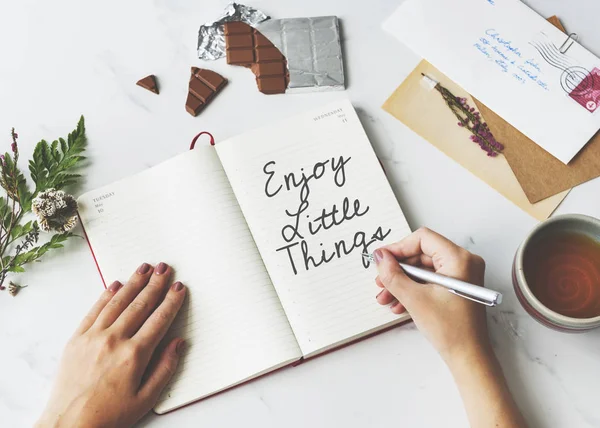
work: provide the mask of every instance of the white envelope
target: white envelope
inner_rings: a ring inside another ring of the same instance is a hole
[[[572,40],[565,44],[567,36],[518,0],[406,0],[383,25],[385,29],[498,114],[532,140],[564,163],[568,163],[600,128],[600,59]]]

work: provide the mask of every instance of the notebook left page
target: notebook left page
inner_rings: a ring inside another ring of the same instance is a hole
[[[100,270],[106,283],[117,279],[124,282],[141,262],[157,263],[163,261],[173,266],[176,278],[188,286],[188,298],[169,334],[184,337],[188,348],[174,377],[155,408],[158,413],[163,413],[218,392],[299,359],[301,353],[291,329],[214,148],[204,145],[136,175],[79,197],[80,216]]]

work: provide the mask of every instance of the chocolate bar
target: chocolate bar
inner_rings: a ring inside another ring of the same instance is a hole
[[[141,87],[150,91],[156,94],[159,94],[159,92],[157,84],[155,75],[149,75],[139,80],[136,84]]]
[[[255,75],[259,91],[265,94],[278,94],[285,93],[289,80],[286,59],[276,47],[263,35],[248,24],[241,22],[226,22],[224,26],[227,62],[229,64],[243,66],[251,69]]]
[[[211,70],[191,67],[191,75],[189,83],[189,91],[186,102],[186,111],[196,117],[215,97],[223,88],[226,84],[227,80],[219,74]]]
[[[224,14],[215,21],[200,26],[198,34],[198,58],[204,60],[215,60],[226,56],[223,26],[225,22],[241,21],[253,26],[269,18],[266,14],[261,11],[239,3],[232,2],[226,8]]]
[[[270,40],[273,44],[286,58],[289,77],[286,93],[295,93],[312,91],[345,90],[345,85],[342,50],[338,18],[334,16],[323,16],[321,17],[273,19],[262,22],[256,25],[256,30]]]

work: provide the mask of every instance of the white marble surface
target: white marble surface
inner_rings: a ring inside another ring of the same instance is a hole
[[[228,87],[200,117],[194,119],[183,110],[190,65],[203,65],[194,55],[197,26],[219,15],[227,1],[157,0],[100,1],[60,0],[1,1],[0,6],[0,144],[9,145],[10,127],[19,129],[23,157],[29,157],[36,140],[66,135],[82,112],[87,119],[90,163],[81,192],[137,172],[187,149],[191,137],[200,130],[211,130],[219,140],[266,122],[268,118],[282,118],[340,97],[340,92],[264,97],[255,89],[253,76],[245,69],[227,66],[224,61],[207,64],[231,79]],[[492,339],[515,396],[532,427],[600,427],[600,330],[580,335],[567,335],[547,330],[529,317],[515,300],[510,281],[510,266],[515,249],[535,221],[381,110],[380,105],[416,64],[419,58],[381,31],[380,25],[400,1],[316,0],[293,1],[257,0],[251,3],[275,17],[337,15],[342,19],[349,98],[354,102],[375,147],[389,171],[390,180],[413,228],[426,224],[485,257],[488,261],[487,284],[506,293],[505,304],[488,312]],[[165,416],[149,415],[140,426],[383,427],[464,427],[468,423],[453,381],[441,360],[411,324],[295,368],[291,368]],[[30,286],[14,299],[5,292],[0,294],[0,426],[13,428],[31,425],[44,405],[63,345],[101,290],[101,282],[84,241],[74,239],[65,250],[46,258],[19,279]],[[596,32],[600,6],[596,0],[528,0],[543,15],[559,14],[569,30],[577,31],[586,46],[600,55],[600,33]],[[559,209],[559,213],[578,212],[600,217],[600,179],[576,188]],[[158,97],[135,86],[136,79],[154,72],[160,79],[161,93]]]

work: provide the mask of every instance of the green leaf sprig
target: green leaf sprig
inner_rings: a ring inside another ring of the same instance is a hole
[[[0,156],[0,185],[5,192],[4,197],[0,196],[0,290],[5,289],[4,284],[8,274],[25,272],[25,264],[38,261],[49,251],[53,249],[62,248],[66,240],[74,235],[70,232],[54,233],[47,242],[39,245],[40,227],[37,220],[25,221],[26,217],[31,217],[32,205],[38,196],[48,191],[61,190],[75,184],[81,176],[77,171],[86,158],[82,154],[86,148],[86,141],[84,117],[82,115],[76,128],[65,138],[60,138],[50,143],[42,139],[34,149],[33,157],[29,162],[29,172],[35,188],[31,191],[26,179],[18,166],[19,157],[18,136],[13,129],[11,133],[12,138],[11,151]]]

